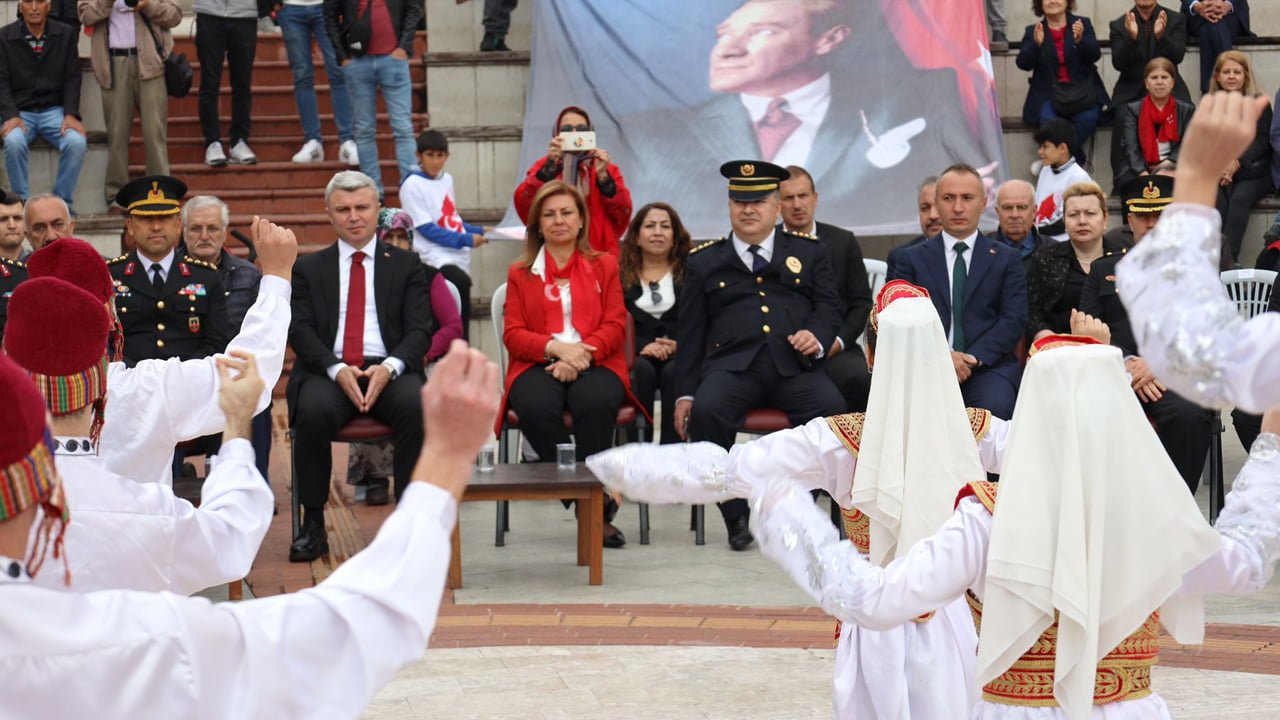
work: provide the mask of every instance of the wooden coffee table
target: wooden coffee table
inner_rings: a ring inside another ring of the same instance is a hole
[[[603,487],[587,469],[584,463],[579,462],[574,470],[561,470],[553,463],[500,464],[488,472],[474,471],[461,501],[542,500],[576,499],[577,532],[577,564],[589,566],[589,583],[594,586],[603,584],[603,518],[604,498]],[[451,560],[448,579],[450,589],[462,588],[462,573],[460,525],[455,523],[452,539]]]

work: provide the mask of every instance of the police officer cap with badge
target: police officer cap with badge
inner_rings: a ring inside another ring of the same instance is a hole
[[[28,278],[28,273],[23,262],[17,259],[10,259],[0,256],[0,339],[2,339],[6,320],[8,299],[17,285]],[[10,205],[24,202],[21,197],[17,196],[10,192],[0,189],[0,205]]]
[[[681,295],[676,356],[677,400],[675,411],[676,428],[695,441],[711,441],[728,449],[747,412],[760,407],[782,410],[793,424],[845,411],[843,397],[819,363],[832,344],[843,316],[835,279],[826,250],[814,237],[791,234],[778,226],[780,207],[778,184],[790,176],[786,169],[764,161],[745,160],[726,163],[719,169],[727,181],[732,235],[699,245],[689,253]],[[744,550],[751,544],[746,501],[735,500],[720,504],[732,550]]]
[[[129,366],[144,359],[177,357],[182,360],[205,357],[224,350],[230,338],[218,270],[212,265],[189,256],[181,240],[181,200],[188,190],[184,182],[170,176],[156,175],[133,179],[118,191],[115,202],[127,212],[126,222],[136,245],[133,251],[109,261],[108,265],[116,285],[116,306],[124,331],[124,357]]]

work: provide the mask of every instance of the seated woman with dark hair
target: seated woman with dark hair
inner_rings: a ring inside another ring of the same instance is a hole
[[[1238,267],[1242,243],[1252,209],[1260,198],[1272,191],[1270,135],[1273,115],[1273,110],[1269,105],[1257,122],[1254,139],[1246,151],[1222,177],[1216,206],[1222,218],[1223,232],[1227,239],[1232,264]],[[1236,50],[1228,50],[1218,56],[1214,66],[1210,87],[1211,92],[1238,92],[1250,97],[1262,96],[1257,86],[1248,55]]]
[[[1054,119],[1060,118],[1070,121],[1076,131],[1076,143],[1072,150],[1078,162],[1085,164],[1084,144],[1094,134],[1102,110],[1111,103],[1095,65],[1101,56],[1101,49],[1089,18],[1072,14],[1076,7],[1076,0],[1031,0],[1034,15],[1043,19],[1026,27],[1015,63],[1019,69],[1031,72],[1028,91],[1023,109],[1023,121],[1036,128]]]
[[[1194,111],[1194,106],[1172,97],[1178,70],[1168,58],[1158,57],[1148,62],[1144,74],[1147,96],[1143,99],[1118,107],[1115,132],[1119,134],[1121,164],[1114,168],[1114,188],[1121,188],[1137,176],[1154,174],[1175,169],[1180,146]]]
[[[566,409],[571,414],[578,461],[610,447],[619,406],[625,397],[640,406],[630,394],[625,348],[626,315],[616,257],[590,249],[587,205],[578,188],[553,180],[540,187],[530,204],[524,253],[508,270],[503,342],[510,355],[503,404],[495,429],[499,433],[508,407],[517,413],[520,429],[541,461],[555,461],[556,445],[571,440],[562,416]],[[605,505],[605,547],[620,547],[626,542],[621,532],[610,523],[619,506],[610,499]]]
[[[1068,241],[1042,247],[1031,256],[1027,274],[1027,291],[1029,314],[1026,336],[1029,343],[1051,334],[1070,334],[1071,311],[1079,307],[1081,294],[1093,262],[1111,252],[1121,252],[1125,247],[1119,243],[1109,244],[1104,238],[1107,222],[1106,195],[1098,185],[1091,182],[1071,185],[1063,194],[1063,217]]]
[[[691,246],[691,237],[674,208],[665,203],[655,202],[642,207],[633,219],[621,244],[620,273],[626,307],[634,320],[637,355],[632,371],[632,384],[635,393],[649,415],[653,415],[655,394],[660,391],[664,404],[661,423],[661,444],[680,442],[673,424],[675,396],[675,362],[676,342],[671,336],[675,333],[678,316],[677,300],[682,284],[685,262]]]

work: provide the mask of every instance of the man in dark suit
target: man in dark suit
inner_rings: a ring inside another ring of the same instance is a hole
[[[1013,179],[1001,184],[996,190],[995,208],[998,220],[998,227],[992,238],[1017,251],[1023,263],[1024,271],[1028,268],[1032,254],[1042,246],[1057,242],[1041,236],[1034,224],[1036,210],[1035,197],[1035,187],[1025,180]]]
[[[1181,10],[1187,17],[1188,34],[1197,39],[1200,49],[1201,93],[1207,92],[1215,63],[1219,54],[1232,49],[1236,37],[1251,35],[1248,0],[1182,0]]]
[[[168,176],[147,176],[131,181],[118,190],[115,201],[129,213],[126,222],[136,241],[135,250],[107,262],[116,286],[115,304],[124,333],[124,361],[131,366],[140,360],[177,358],[185,360],[207,357],[224,350],[231,337],[225,306],[225,296],[218,270],[210,264],[189,255],[180,243],[182,228],[180,217],[181,201],[187,189],[183,182]]]
[[[895,278],[895,266],[902,253],[907,248],[922,243],[942,231],[942,224],[936,201],[936,190],[937,176],[928,176],[921,181],[917,188],[917,208],[921,235],[891,249],[886,258],[887,270],[887,278]]]
[[[731,236],[700,245],[689,254],[679,304],[675,426],[681,437],[731,447],[748,410],[773,407],[786,413],[794,425],[817,417],[842,413],[844,403],[834,383],[821,368],[822,360],[833,346],[841,321],[841,305],[826,249],[815,239],[793,235],[777,228],[780,205],[777,186],[789,176],[785,169],[765,162],[741,161],[726,163],[720,171],[728,180]],[[746,500],[731,500],[720,505],[732,550],[743,551],[752,543]]]
[[[1127,312],[1116,290],[1115,280],[1117,263],[1126,255],[1127,249],[1112,252],[1093,262],[1081,294],[1079,309],[1105,322],[1110,328],[1111,344],[1122,349],[1133,389],[1154,426],[1163,446],[1193,495],[1198,486],[1210,442],[1213,412],[1200,407],[1169,390],[1152,373],[1139,353]],[[1173,177],[1159,175],[1136,179],[1122,189],[1128,220],[1136,244],[1155,226],[1163,210],[1173,199]]]
[[[999,418],[1010,419],[1021,375],[1021,364],[1016,353],[1028,316],[1024,268],[1016,251],[976,231],[986,200],[982,178],[973,167],[954,164],[939,177],[936,190],[944,231],[903,251],[889,279],[902,279],[928,289],[953,349],[952,357],[966,406],[988,409]]]
[[[329,493],[331,470],[330,444],[336,432],[357,414],[368,414],[393,428],[395,498],[401,498],[423,442],[420,393],[423,382],[422,359],[430,344],[432,325],[425,273],[415,254],[375,241],[379,191],[371,178],[357,171],[337,172],[326,188],[326,209],[338,240],[320,252],[299,259],[294,270],[290,343],[297,355],[287,389],[294,438],[298,488],[304,514],[302,526],[290,549],[290,562],[309,561],[329,552],[322,511]]]
[[[630,123],[637,130],[628,138],[641,186],[663,189],[667,197],[681,199],[696,224],[696,209],[715,207],[719,201],[711,168],[726,157],[756,157],[781,165],[802,165],[824,190],[830,221],[842,226],[892,225],[902,219],[893,201],[901,188],[917,180],[919,158],[953,158],[968,142],[968,135],[999,139],[998,117],[981,112],[976,122],[990,124],[977,133],[958,121],[962,105],[955,72],[916,70],[873,4],[840,1],[823,5],[797,0],[747,0],[719,25],[709,64],[708,87],[718,95],[688,112],[666,113]],[[867,82],[864,74],[847,68],[872,67],[909,69],[911,81]],[[671,173],[671,158],[689,158],[687,167],[706,167],[705,172]],[[1000,151],[993,146],[966,158],[980,165],[997,158]]]
[[[779,190],[782,207],[783,229],[790,234],[815,238],[825,247],[831,263],[843,313],[843,319],[836,337],[823,365],[845,399],[847,412],[865,412],[870,386],[870,374],[865,357],[857,341],[864,330],[873,301],[862,251],[854,234],[844,229],[814,220],[819,197],[811,176],[800,166],[788,166],[790,177],[780,183]]]

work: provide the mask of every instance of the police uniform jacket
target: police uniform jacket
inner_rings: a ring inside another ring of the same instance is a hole
[[[1090,272],[1082,289],[1079,306],[1080,311],[1098,318],[1107,324],[1111,333],[1111,344],[1121,349],[1125,356],[1138,355],[1138,347],[1132,331],[1127,311],[1116,291],[1116,266],[1125,256],[1129,248],[1125,248],[1109,253],[1092,263]]]
[[[137,251],[112,259],[108,264],[116,286],[116,308],[124,330],[124,354],[126,363],[132,365],[143,359],[165,359],[173,357],[185,360],[205,357],[224,351],[230,338],[225,307],[226,300],[218,271],[213,265],[188,256],[179,247],[172,261],[163,287],[158,293],[153,289],[148,261],[139,257]]]
[[[776,229],[772,256],[767,267],[758,275],[750,271],[736,251],[732,241],[724,238],[696,247],[688,256],[683,287],[679,300],[677,379],[679,396],[693,396],[701,379],[714,370],[744,371],[763,347],[768,352],[782,377],[793,377],[809,368],[813,360],[801,356],[787,341],[788,336],[805,328],[813,333],[826,351],[831,348],[842,318],[840,301],[826,249],[818,241]]]
[[[23,262],[0,258],[0,339],[2,339],[4,328],[7,318],[7,304],[10,296],[19,283],[27,279],[28,273]]]

